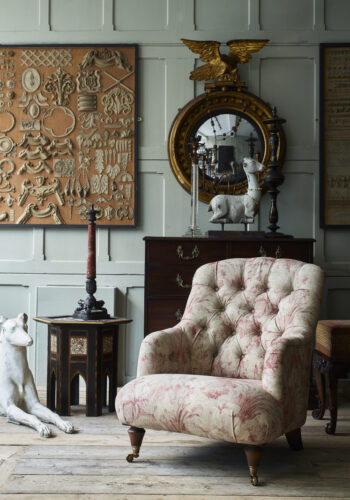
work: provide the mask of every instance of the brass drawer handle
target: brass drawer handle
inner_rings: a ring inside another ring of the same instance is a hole
[[[185,260],[192,260],[198,257],[200,253],[198,246],[196,244],[192,251],[192,255],[190,256],[184,256],[183,248],[180,244],[177,248],[177,254],[180,259]]]
[[[259,251],[259,255],[262,257],[266,257],[267,253],[266,255],[266,251],[263,246],[260,246]]]
[[[277,248],[275,252],[275,258],[278,259],[282,257],[282,250],[280,246],[277,246]],[[267,255],[266,251],[263,246],[260,246],[259,251],[259,255],[262,257],[266,257]]]
[[[282,250],[280,246],[278,246],[275,253],[275,258],[278,259],[282,257]]]
[[[183,311],[180,311],[182,310],[178,308],[175,313],[175,318],[179,321],[181,321],[183,315]]]
[[[186,289],[191,288],[191,285],[189,284],[185,284],[182,278],[178,272],[176,278],[176,282],[178,286],[178,287]]]

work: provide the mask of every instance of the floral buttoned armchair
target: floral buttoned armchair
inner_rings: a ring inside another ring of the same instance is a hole
[[[262,454],[262,446],[285,433],[291,449],[302,449],[300,429],[306,418],[313,339],[320,306],[323,278],[323,271],[317,266],[293,260],[262,257],[250,259],[230,259],[204,265],[196,271],[182,320],[175,327],[149,334],[141,343],[137,378],[123,387],[116,397],[116,409],[119,421],[130,426],[129,433],[133,451],[126,459],[131,462],[138,454],[146,428],[186,433],[245,445],[245,449],[252,485],[258,484],[257,470]]]

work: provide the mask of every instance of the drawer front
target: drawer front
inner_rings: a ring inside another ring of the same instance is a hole
[[[164,267],[161,265],[154,264],[149,265],[148,274],[148,295],[187,297],[190,291],[194,273],[198,266],[194,265],[190,266],[183,266],[180,264],[172,266]]]
[[[172,327],[180,321],[184,311],[185,310],[186,300],[163,300],[159,299],[153,300],[151,299],[147,301],[146,308],[147,310],[145,326],[145,335],[146,335],[152,332]]]
[[[206,242],[181,241],[169,242],[170,241],[152,243],[148,245],[147,252],[148,263],[147,270],[147,289],[148,295],[172,296],[187,297],[190,290],[193,276],[197,268],[204,264],[226,258],[226,244],[213,241]]]
[[[276,258],[286,258],[298,260],[306,262],[312,262],[313,248],[311,242],[295,242],[292,240],[273,242],[267,239],[261,241],[243,242],[240,246],[239,242],[232,242],[229,247],[228,252],[228,258],[232,258],[243,257],[248,258],[266,256]]]
[[[173,265],[177,265],[181,266],[186,265],[196,268],[203,264],[224,259],[226,255],[226,246],[225,242],[210,241],[206,240],[202,242],[184,241],[178,240],[180,241],[164,241],[149,242],[147,251],[149,263],[156,263],[163,266]]]
[[[266,248],[266,255],[271,257],[278,258],[285,258],[299,260],[305,262],[312,262],[313,258],[313,248],[311,243],[305,242],[293,242],[292,240],[288,240],[283,242],[274,242],[267,245],[262,243],[259,248],[259,254],[263,254]]]

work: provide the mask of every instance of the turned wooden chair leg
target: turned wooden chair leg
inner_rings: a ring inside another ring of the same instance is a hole
[[[127,455],[126,459],[128,462],[132,462],[135,457],[136,459],[139,455],[139,452],[143,439],[145,433],[145,429],[131,426],[128,430],[128,432],[132,448],[133,453]]]
[[[301,434],[301,430],[302,429],[298,428],[294,430],[286,433],[285,435],[290,448],[295,451],[302,450],[303,446]]]
[[[329,406],[330,414],[331,419],[329,423],[326,424],[326,433],[331,434],[335,434],[336,427],[337,421],[337,377],[336,368],[333,363],[328,373],[329,402]]]
[[[263,447],[259,446],[245,446],[244,449],[248,463],[251,482],[252,485],[256,486],[259,484],[257,472],[262,457],[263,451]]]
[[[314,419],[318,419],[318,420],[323,418],[325,411],[325,385],[324,374],[320,371],[319,367],[315,364],[315,377],[318,396],[318,408],[317,408],[312,411],[312,415]]]

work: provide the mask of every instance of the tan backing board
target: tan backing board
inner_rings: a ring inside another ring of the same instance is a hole
[[[87,225],[86,211],[93,205],[98,210],[97,221],[98,226],[136,226],[136,109],[137,47],[133,45],[61,46],[0,46],[0,225]]]

